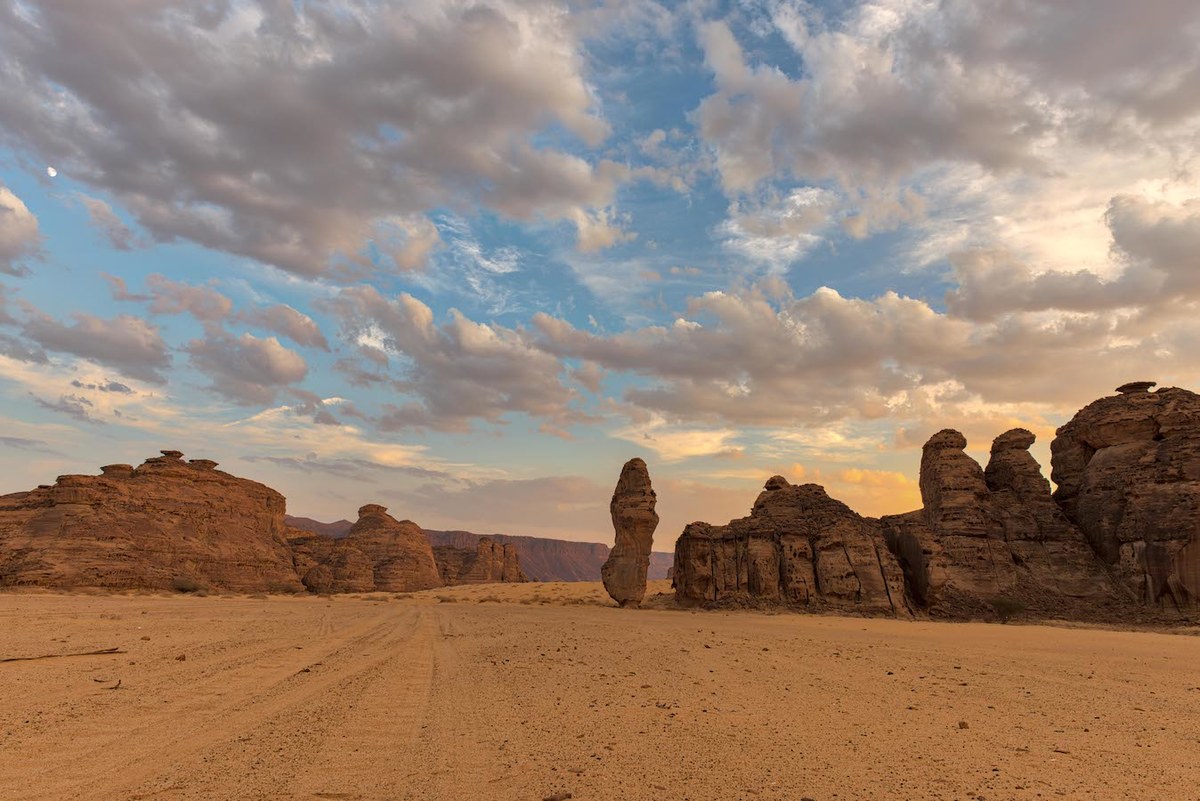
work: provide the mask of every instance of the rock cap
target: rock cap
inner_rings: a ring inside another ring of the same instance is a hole
[[[959,431],[952,429],[943,429],[932,436],[923,447],[924,451],[929,449],[941,450],[954,449],[961,450],[965,449],[967,445],[967,441],[964,435]]]
[[[764,490],[773,491],[783,489],[791,485],[790,484],[785,477],[779,475],[775,475],[768,479],[764,485]]]
[[[1126,383],[1116,388],[1116,392],[1122,394],[1127,394],[1144,392],[1148,392],[1150,388],[1156,386],[1158,382],[1152,381],[1135,381]]]
[[[1027,450],[1036,440],[1036,435],[1026,429],[1016,428],[1003,433],[994,439],[991,449],[992,454],[1009,450]]]

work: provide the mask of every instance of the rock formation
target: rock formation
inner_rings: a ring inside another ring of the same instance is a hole
[[[1200,395],[1176,387],[1148,391],[1154,382],[1135,382],[1121,386],[1118,394],[1090,403],[1059,429],[1052,445],[1052,477],[1058,486],[1054,497],[1067,516],[1086,536],[1093,549],[1135,597],[1144,603],[1182,607],[1200,604]]]
[[[433,546],[433,552],[442,582],[446,585],[493,583],[516,583],[528,581],[521,569],[516,545],[499,542],[487,537],[480,537],[474,549],[449,546]]]
[[[610,511],[615,533],[614,546],[601,570],[601,575],[606,591],[621,606],[639,605],[645,595],[647,574],[653,542],[653,535],[659,521],[655,508],[656,498],[645,462],[639,458],[633,458],[624,464],[610,504]]]
[[[0,586],[28,585],[43,586],[171,589],[172,585],[217,588],[238,591],[299,591],[303,589],[295,571],[283,521],[285,506],[284,496],[262,484],[219,471],[212,460],[183,461],[181,452],[168,450],[135,468],[124,464],[106,465],[100,475],[63,475],[53,485],[0,497]]]
[[[676,543],[673,579],[677,601],[685,605],[736,603],[776,603],[797,607],[880,614],[908,614],[903,575],[894,555],[887,549],[878,520],[861,517],[815,484],[794,486],[778,475],[768,480],[749,515],[721,527],[697,522],[688,525]]]
[[[387,508],[373,503],[360,507],[358,519],[343,541],[364,553],[372,565],[375,589],[390,592],[406,592],[433,588],[443,585],[430,544],[419,526],[409,520],[399,521],[387,514]]]
[[[1094,609],[1116,602],[1115,589],[1078,529],[1072,526],[1053,501],[1048,483],[1028,450],[1036,438],[1026,429],[1014,429],[995,438],[986,471],[965,453],[966,440],[957,430],[938,431],[924,446],[920,471],[920,485],[924,507],[916,512],[881,518],[888,544],[901,561],[913,600],[936,615],[955,616],[984,612],[999,598],[1011,598],[1042,614]]]
[[[304,534],[290,539],[294,555],[295,566],[303,584],[308,591],[322,594],[352,592],[367,592],[376,590],[374,565],[369,557],[355,545],[344,540],[318,534]]]

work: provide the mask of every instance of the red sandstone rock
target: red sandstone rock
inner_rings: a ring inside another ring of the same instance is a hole
[[[686,606],[747,602],[880,614],[909,614],[902,572],[893,554],[887,549],[878,521],[860,516],[813,484],[794,486],[778,475],[767,481],[749,516],[720,527],[698,522],[687,526],[677,542],[672,576],[678,602]]]
[[[1054,496],[1068,518],[1081,528],[1096,553],[1110,566],[1125,587],[1144,603],[1185,607],[1200,604],[1200,395],[1180,388],[1163,388],[1151,393],[1145,390],[1154,382],[1137,382],[1120,387],[1119,394],[1091,403],[1060,428],[1052,445],[1052,476],[1058,488]]]
[[[934,435],[924,447],[919,476],[924,508],[904,515],[886,516],[881,520],[888,543],[904,568],[910,594],[919,606],[946,617],[984,612],[999,598],[1017,599],[1043,615],[1075,611],[1085,616],[1118,602],[1118,593],[1078,530],[1062,514],[1050,495],[1050,487],[1027,448],[1035,441],[1032,432],[1016,428],[996,438],[986,472],[964,451],[966,440],[959,432],[947,429]]]
[[[346,535],[344,542],[356,548],[366,555],[373,567],[375,590],[394,592],[408,592],[443,586],[428,539],[418,525],[408,520],[398,521],[386,513],[386,507],[370,503],[359,509],[359,519]]]
[[[169,589],[176,581],[236,591],[299,591],[303,589],[294,568],[283,521],[285,506],[284,496],[264,485],[214,469],[216,463],[205,460],[187,463],[179,451],[163,451],[163,456],[149,459],[136,469],[128,465],[107,465],[101,475],[62,475],[54,485],[0,497],[0,585]]]
[[[443,583],[447,585],[495,583],[516,583],[528,581],[520,567],[516,545],[498,542],[488,537],[480,537],[474,550],[449,546],[434,546],[433,551]]]
[[[615,531],[615,544],[601,570],[601,575],[606,591],[620,606],[639,605],[645,596],[647,574],[653,542],[653,535],[659,521],[655,508],[656,496],[652,487],[646,463],[641,458],[633,458],[624,465],[610,504],[610,511]]]

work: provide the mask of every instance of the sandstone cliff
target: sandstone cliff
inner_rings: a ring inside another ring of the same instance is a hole
[[[673,580],[677,601],[683,605],[761,603],[872,614],[909,614],[901,568],[887,547],[878,521],[858,515],[815,484],[793,486],[778,475],[767,481],[749,516],[719,527],[703,523],[690,523],[676,542]]]
[[[474,548],[459,548],[452,546],[434,546],[433,552],[442,581],[445,585],[492,583],[520,583],[528,580],[521,569],[517,548],[514,544],[499,542],[487,537],[480,537]]]
[[[1135,597],[1146,604],[1188,607],[1200,603],[1200,395],[1176,387],[1149,392],[1152,382],[1139,382],[1118,388],[1119,394],[1092,402],[1061,428],[1052,444],[1052,476],[1058,487],[1054,497],[1069,519],[1082,530],[1094,550]]]
[[[0,497],[0,585],[75,586],[170,589],[173,585],[248,591],[301,591],[284,529],[284,496],[261,484],[216,470],[216,462],[201,459],[184,461],[179,451],[165,451],[136,468],[129,465],[107,465],[100,475],[64,475],[53,485]]]

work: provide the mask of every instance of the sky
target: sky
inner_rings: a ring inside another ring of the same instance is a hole
[[[644,457],[658,495],[657,550],[669,550],[687,521],[723,522],[746,514],[768,476],[817,483],[864,515],[918,509],[920,445],[942,427],[964,431],[973,456],[985,461],[992,438],[1012,427],[1029,427],[1046,474],[1053,431],[1083,405],[1134,379],[1196,389],[1200,378],[1200,8],[1193,0],[873,0],[703,2],[482,0],[409,3],[291,0],[0,0],[0,427],[0,493],[177,449],[281,490],[291,513],[332,521],[372,501],[425,526],[611,542],[608,503],[623,461]]]

